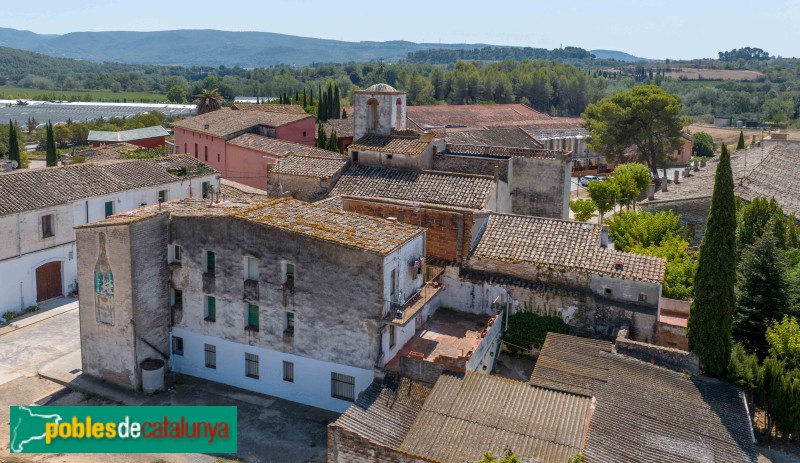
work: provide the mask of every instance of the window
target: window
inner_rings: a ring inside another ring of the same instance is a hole
[[[370,99],[367,103],[368,107],[369,121],[369,131],[372,132],[376,131],[378,127],[378,102],[374,99]]]
[[[251,378],[258,379],[259,377],[259,359],[258,355],[247,353],[245,353],[245,358],[246,376]]]
[[[173,289],[172,292],[172,305],[174,306],[178,306],[178,307],[182,306],[182,292],[181,290]]]
[[[185,142],[184,145],[184,154],[188,154],[187,144]]]
[[[283,380],[289,382],[294,382],[294,364],[291,362],[283,361]]]
[[[161,203],[165,202],[167,199],[167,190],[159,190],[158,193],[158,202]]]
[[[205,311],[205,320],[208,321],[214,322],[216,313],[215,308],[216,304],[215,297],[211,296],[206,296]]]
[[[217,153],[217,162],[220,163],[220,155],[221,154]]]
[[[295,277],[295,268],[294,264],[290,263],[287,263],[285,269],[285,281],[288,282],[292,282],[293,284]]]
[[[208,148],[206,145],[204,148],[204,161],[207,162],[208,162]]]
[[[257,305],[252,304],[248,304],[247,319],[247,328],[251,330],[258,330],[259,326],[259,309]]]
[[[113,201],[108,201],[106,202],[105,203],[105,216],[106,218],[114,214],[114,205]]]
[[[647,302],[647,295],[644,293],[640,293],[638,297],[638,301],[641,302]]]
[[[396,326],[394,325],[389,325],[389,347],[390,349],[394,347],[396,343]]]
[[[206,269],[207,273],[212,274],[214,274],[216,265],[215,264],[216,261],[215,256],[215,252],[211,251],[206,251]]]
[[[612,291],[613,292],[611,288],[606,287],[604,290],[605,295],[612,295]]]
[[[202,197],[203,199],[207,199],[209,198],[211,193],[211,189],[210,182],[206,181],[207,182],[202,182],[201,189],[202,187]]]
[[[292,312],[287,312],[286,315],[286,321],[285,332],[289,334],[293,334],[295,325],[294,324],[294,313]]]
[[[173,337],[172,340],[172,347],[173,355],[178,355],[182,356],[184,355],[183,346],[183,338],[181,337]]]
[[[53,237],[54,235],[53,218],[53,214],[49,214],[41,217],[41,224],[42,238],[46,238]]]
[[[355,385],[355,377],[333,372],[331,374],[331,396],[338,399],[350,401],[354,401]]]
[[[302,136],[305,137],[306,137],[306,132],[304,131]]]
[[[259,271],[259,260],[253,257],[247,256],[245,258],[245,274],[247,280],[258,281],[260,276]]]
[[[177,245],[174,245],[173,247],[172,260],[176,262],[180,262],[181,260],[182,250],[181,246]]]
[[[358,151],[353,151],[352,154],[352,159],[353,163],[358,163],[359,161],[358,157],[359,155]]]
[[[205,344],[205,366],[208,368],[216,369],[216,346],[209,344]]]
[[[389,299],[391,303],[395,303],[397,302],[395,297],[396,279],[396,269],[392,269],[391,271],[390,278]]]
[[[195,143],[194,146],[195,157],[197,158],[199,154],[198,145],[199,144]]]

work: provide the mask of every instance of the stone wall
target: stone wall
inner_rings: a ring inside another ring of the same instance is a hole
[[[430,384],[434,384],[445,369],[445,364],[414,358],[407,356],[401,356],[399,359],[399,369],[400,375],[415,381],[418,381]],[[460,371],[464,371],[463,367]]]
[[[331,178],[325,178],[306,176],[269,173],[267,181],[267,191],[270,197],[284,197],[291,196],[297,199],[309,202],[313,202],[324,198],[330,191],[335,183],[341,175],[341,171]]]
[[[511,163],[509,158],[497,156],[493,157],[483,156],[472,156],[452,154],[436,154],[433,160],[433,170],[449,172],[454,172],[481,175],[494,176],[496,172],[501,182],[508,183],[511,175]]]
[[[569,219],[569,200],[571,180],[571,163],[568,156],[557,159],[535,158],[518,156],[512,158],[513,170],[510,185],[510,192],[512,200],[512,213],[517,214],[562,219]]]
[[[710,208],[710,197],[677,200],[651,201],[640,205],[640,209],[653,213],[665,211],[671,211],[680,216],[679,224],[686,228],[688,233],[693,237],[691,244],[698,247],[706,230],[706,223]]]
[[[401,451],[392,449],[368,440],[352,432],[345,430],[331,423],[328,427],[328,463],[434,463],[434,461],[423,457],[411,455]]]
[[[614,345],[614,352],[624,355],[665,368],[675,371],[687,373],[694,376],[699,375],[699,359],[694,353],[672,348],[663,347],[647,343],[639,342],[629,339],[629,331],[624,329],[619,332]]]
[[[400,222],[426,228],[426,252],[428,256],[450,261],[461,262],[469,255],[472,238],[471,234],[474,223],[473,212],[466,211],[413,207],[395,203],[344,197],[341,202],[344,210],[383,218],[394,217]]]

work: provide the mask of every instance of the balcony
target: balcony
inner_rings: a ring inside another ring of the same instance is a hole
[[[406,300],[404,304],[387,303],[384,315],[384,321],[392,324],[404,326],[423,310],[431,301],[433,301],[442,289],[442,286],[437,282],[428,282],[421,289]]]

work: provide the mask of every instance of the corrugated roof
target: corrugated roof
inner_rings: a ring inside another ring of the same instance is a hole
[[[99,164],[92,163],[78,164],[61,167],[49,167],[0,173],[0,211],[0,215],[20,212],[63,204],[78,200],[111,194],[134,189],[167,184],[181,181],[181,177],[170,172],[181,169],[197,169],[205,175],[218,172],[189,155],[176,155],[152,159],[111,161]]]
[[[359,151],[372,151],[415,156],[420,155],[431,143],[421,140],[418,136],[392,135],[387,136],[374,134],[369,134],[354,142],[349,147],[350,150]]]
[[[532,376],[532,384],[549,387],[561,387],[565,390],[583,389],[597,398],[588,434],[585,456],[587,462],[630,463],[694,462],[755,462],[756,458],[749,426],[749,418],[737,389],[733,384],[706,378],[695,378],[608,351],[609,344],[576,337],[550,333],[545,341]]]
[[[354,164],[344,172],[329,196],[339,196],[344,195],[353,196],[386,198],[454,206],[478,210],[485,209],[495,186],[493,177],[430,171],[423,172],[389,168],[371,167],[358,164]]]
[[[474,372],[463,374],[444,373],[440,376],[399,449],[406,452],[444,462],[458,463],[479,460],[487,450],[500,455],[509,450],[518,455],[524,461],[563,463],[583,451],[583,442],[591,411],[591,398],[534,387],[525,383]]]
[[[582,271],[593,274],[606,275],[624,279],[654,282],[663,282],[666,265],[665,259],[601,248],[600,243],[601,226],[595,224],[546,218],[506,214],[492,214],[470,258],[475,260],[486,259],[513,263]]]
[[[355,433],[369,441],[395,449],[399,448],[422,407],[432,387],[404,378],[393,379],[387,376],[385,380],[376,379],[336,421],[333,425]]]
[[[246,131],[261,125],[273,127],[278,127],[307,118],[314,118],[308,114],[279,113],[260,111],[234,111],[228,108],[221,109],[173,123],[174,127],[223,138],[236,133]]]
[[[145,128],[141,128],[115,132],[111,131],[100,131],[90,130],[88,135],[87,140],[91,142],[126,142],[146,139],[160,137],[165,137],[169,135],[168,131],[159,125]]]
[[[281,159],[275,164],[269,167],[269,172],[284,175],[291,175],[324,178],[330,178],[338,173],[342,172],[347,166],[349,159],[341,156],[339,158],[297,155],[290,155]]]

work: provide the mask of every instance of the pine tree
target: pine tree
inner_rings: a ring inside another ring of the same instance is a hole
[[[338,138],[335,129],[332,129],[330,137],[328,139],[327,143],[328,145],[326,149],[330,151],[336,152],[338,153],[339,152],[338,143]]]
[[[736,262],[736,210],[733,178],[728,149],[723,146],[715,177],[715,184],[705,234],[701,243],[699,260],[693,290],[693,301],[688,321],[687,337],[690,349],[697,354],[706,373],[712,376],[720,377],[724,374],[729,363],[731,353],[732,321],[735,304]]]
[[[740,135],[738,141],[736,149],[738,150],[745,149],[745,142],[744,138],[743,131],[740,131]]]
[[[778,321],[790,312],[789,287],[785,265],[772,232],[768,231],[743,253],[738,268],[738,280],[736,288],[737,299],[733,327],[734,340],[745,346],[748,351],[756,353],[762,359],[769,353],[765,335],[767,327],[774,321]]]
[[[55,140],[53,127],[52,123],[48,121],[46,132],[46,166],[50,167],[53,166],[57,166],[58,162],[58,157]]]
[[[9,140],[8,153],[10,161],[16,161],[18,167],[22,167],[21,164],[20,148],[19,144],[18,133],[16,128],[12,122],[9,122]]]
[[[318,124],[317,147],[323,149],[327,149],[327,138],[325,130],[322,121],[319,121]]]

